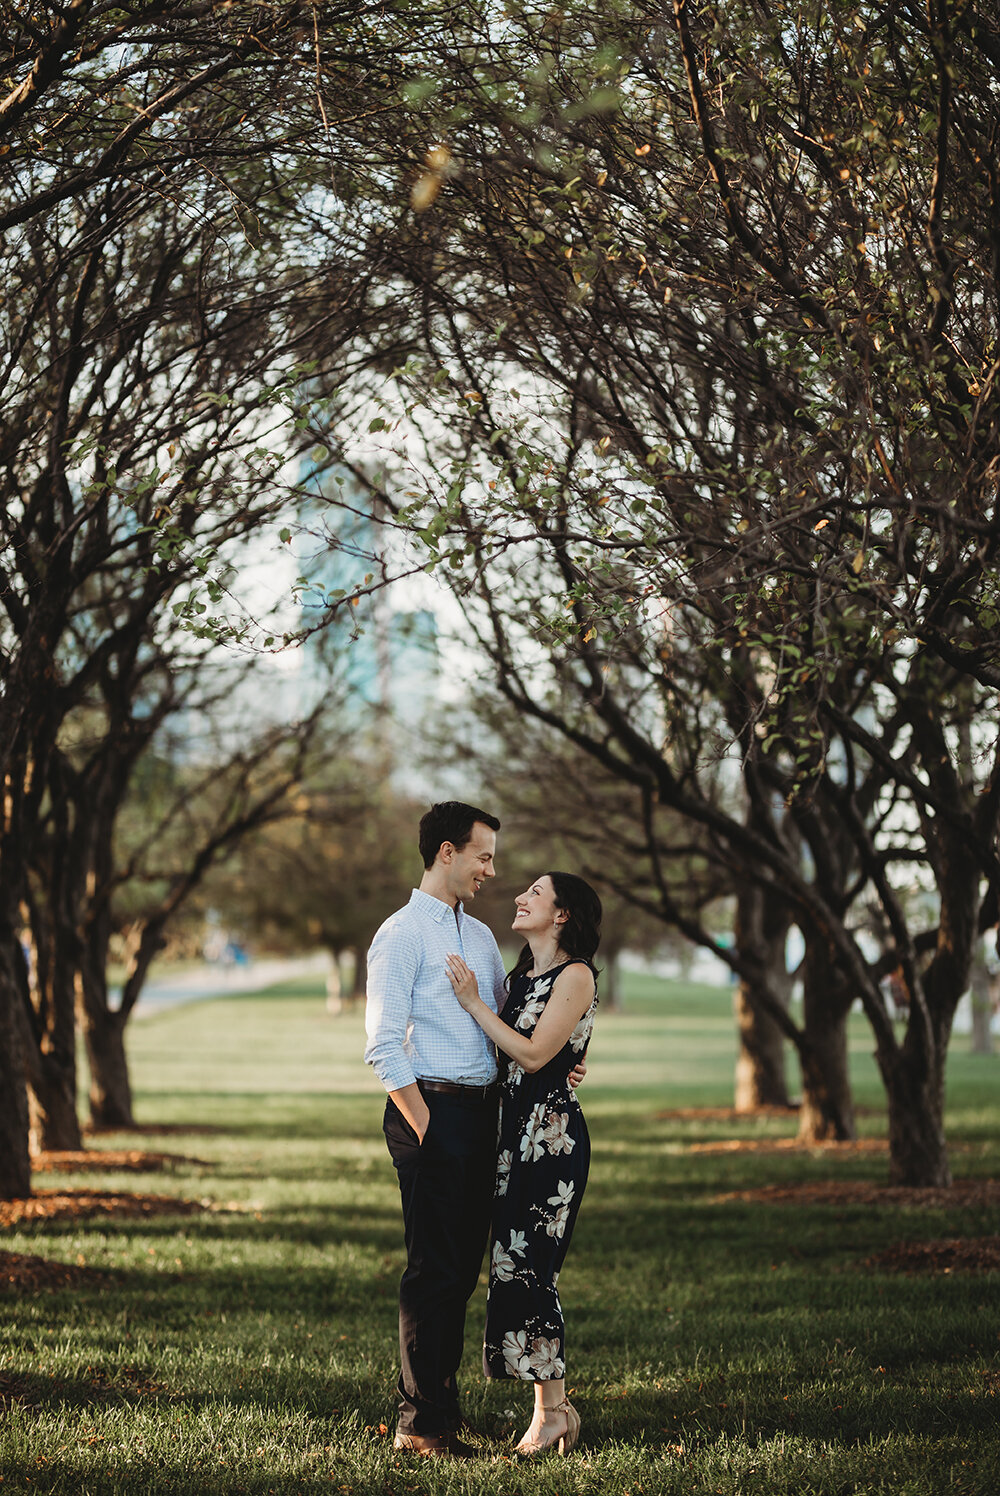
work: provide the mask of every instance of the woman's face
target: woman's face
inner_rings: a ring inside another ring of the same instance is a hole
[[[566,913],[556,907],[554,888],[551,879],[545,874],[532,883],[526,891],[515,899],[516,912],[511,928],[524,934],[556,933],[556,927],[566,922]]]

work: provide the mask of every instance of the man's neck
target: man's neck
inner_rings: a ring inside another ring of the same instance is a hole
[[[435,868],[425,870],[419,885],[419,889],[446,904],[457,912],[458,900],[447,887],[445,879],[439,874]]]

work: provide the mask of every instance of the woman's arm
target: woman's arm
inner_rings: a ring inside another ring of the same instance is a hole
[[[447,959],[447,972],[458,1001],[494,1043],[529,1073],[539,1070],[562,1049],[593,1001],[595,986],[593,975],[589,968],[581,963],[570,965],[556,977],[552,991],[531,1035],[524,1035],[510,1027],[480,999],[475,975],[460,956],[450,955]]]

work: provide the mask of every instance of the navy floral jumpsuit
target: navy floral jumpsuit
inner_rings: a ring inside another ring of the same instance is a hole
[[[587,1051],[597,1005],[596,989],[594,999],[564,1047],[533,1075],[501,1053],[501,1102],[498,1168],[492,1219],[490,1272],[483,1366],[488,1377],[543,1381],[565,1376],[564,1326],[557,1285],[587,1179],[590,1155],[589,1135],[580,1105],[568,1081],[568,1073]],[[530,980],[526,974],[514,980],[502,1013],[503,1021],[518,1032],[530,1036],[550,996],[556,978],[571,962],[565,962]]]

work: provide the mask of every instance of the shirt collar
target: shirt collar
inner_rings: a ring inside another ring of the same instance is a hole
[[[423,890],[414,888],[411,893],[409,904],[432,918],[439,923],[444,921],[448,915],[454,914],[460,924],[464,911],[461,901],[454,910],[450,905]]]

